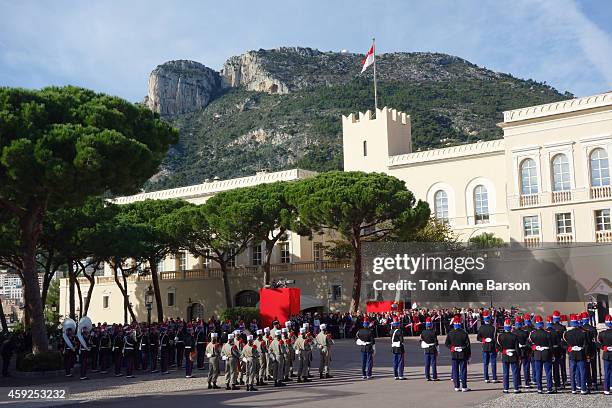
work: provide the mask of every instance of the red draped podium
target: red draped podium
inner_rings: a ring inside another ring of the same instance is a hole
[[[277,289],[262,288],[260,291],[260,317],[261,327],[270,327],[273,320],[277,318],[284,327],[284,323],[288,320],[289,316],[299,314],[300,310],[300,288],[275,288]]]
[[[375,313],[398,312],[402,312],[404,308],[404,304],[403,301],[396,302],[392,301],[368,301],[366,304],[366,313]],[[395,303],[396,307],[393,306]]]

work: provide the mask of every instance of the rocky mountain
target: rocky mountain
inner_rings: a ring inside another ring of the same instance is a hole
[[[362,54],[323,52],[315,49],[294,47],[252,51],[229,58],[219,73],[195,61],[170,61],[159,66],[150,74],[148,94],[143,102],[180,130],[180,142],[170,152],[161,171],[144,186],[149,190],[194,184],[215,176],[226,178],[248,175],[264,169],[273,171],[296,166],[320,171],[341,168],[342,158],[341,135],[341,115],[373,108],[372,70],[359,76]],[[458,57],[436,53],[389,53],[377,56],[377,70],[379,106],[388,106],[409,112],[412,117],[412,132],[416,150],[432,148],[501,137],[502,131],[495,125],[502,120],[501,111],[520,107],[551,102],[572,97],[569,93],[562,94],[548,85],[531,80],[524,80],[478,66]]]

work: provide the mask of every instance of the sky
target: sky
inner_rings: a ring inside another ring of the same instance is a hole
[[[612,90],[612,1],[606,0],[388,0],[384,1],[300,0],[169,1],[109,0],[70,1],[0,0],[0,86],[16,86],[28,88],[72,84],[123,97],[134,102],[142,100],[147,91],[148,74],[159,64],[172,59],[191,59],[218,70],[229,57],[254,49],[288,46],[305,46],[327,51],[345,50],[363,54],[369,47],[372,36],[376,37],[377,53],[407,51],[428,51],[452,54],[493,70],[548,83],[562,92],[569,91],[580,97]]]

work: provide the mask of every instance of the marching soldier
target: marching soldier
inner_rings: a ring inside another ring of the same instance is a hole
[[[197,370],[204,370],[204,362],[206,342],[206,333],[204,325],[200,323],[197,327],[198,329],[196,337],[197,364]]]
[[[126,361],[126,378],[134,378],[133,372],[135,363],[135,356],[137,344],[136,333],[130,326],[126,326],[124,330],[126,334],[124,340],[123,351],[123,355]]]
[[[274,340],[269,327],[265,327],[264,330],[264,339],[265,339],[268,352],[272,341]],[[274,379],[274,372],[273,365],[270,360],[269,356],[268,355],[267,364],[267,379],[271,381],[275,380]]]
[[[455,374],[453,377],[455,387],[455,391],[461,391],[466,392],[471,390],[467,386],[467,363],[471,355],[470,341],[467,333],[462,328],[461,322],[456,316],[452,322],[452,329],[448,332],[445,344],[450,349],[452,360],[452,369]]]
[[[297,383],[306,382],[311,382],[308,378],[308,373],[312,352],[312,342],[306,328],[302,327],[300,330],[300,334],[295,341],[294,348],[298,364],[297,375]]]
[[[483,311],[483,319],[484,323],[480,327],[477,334],[477,341],[482,343],[483,358],[484,378],[485,383],[490,383],[488,382],[497,383],[496,359],[497,355],[496,344],[496,331],[495,326],[491,323],[491,319],[488,311]],[[489,377],[489,363],[491,367],[492,381]]]
[[[605,395],[610,395],[612,390],[612,316],[608,314],[605,318],[605,324],[607,329],[599,333],[597,339],[601,349],[603,362],[604,383],[603,383]]]
[[[331,348],[334,343],[330,333],[328,333],[327,327],[325,323],[320,324],[320,331],[316,337],[316,342],[319,349],[320,356],[320,360],[319,373],[321,379],[326,378],[334,378],[330,374]]]
[[[160,354],[160,362],[161,374],[164,375],[169,374],[169,368],[171,352],[172,351],[170,334],[168,332],[168,328],[166,325],[162,325],[160,329],[160,338],[159,342]]]
[[[363,327],[359,329],[356,335],[356,344],[360,346],[361,354],[361,362],[362,376],[363,380],[372,378],[373,356],[375,349],[375,339],[369,327],[369,322],[367,318],[362,323]]]
[[[570,318],[570,328],[564,333],[563,338],[567,344],[568,350],[570,373],[570,382],[572,390],[572,394],[576,394],[579,387],[580,389],[580,394],[588,394],[586,380],[586,371],[585,362],[587,357],[585,351],[588,342],[587,333],[579,328],[579,316],[572,314]]]
[[[257,329],[256,331],[257,337],[254,341],[254,344],[258,347],[259,362],[257,367],[258,371],[257,376],[257,385],[259,386],[268,385],[265,381],[267,374],[267,356],[268,352],[266,340],[263,335],[263,330]]]
[[[177,368],[183,368],[183,359],[185,343],[186,327],[181,323],[178,327],[174,338],[176,353],[176,360]]]
[[[192,372],[193,368],[193,361],[196,353],[195,346],[196,348],[195,339],[193,333],[193,326],[189,323],[186,328],[183,338],[183,346],[185,361],[185,378],[193,378]]]
[[[290,320],[285,323],[286,327],[282,330],[283,334],[283,339],[285,343],[287,350],[287,359],[284,372],[285,381],[292,381],[291,378],[295,376],[294,371],[295,352],[294,347],[294,343],[296,338],[291,329],[292,324]]]
[[[211,340],[208,344],[206,348],[206,355],[208,359],[209,364],[208,383],[208,389],[217,389],[221,388],[217,384],[217,380],[220,373],[220,364],[221,352],[218,334],[213,332],[211,335]]]
[[[424,352],[425,366],[425,376],[428,381],[438,381],[437,370],[438,340],[436,332],[433,328],[433,324],[430,317],[427,317],[425,323],[425,327],[420,336],[421,341],[420,345]],[[402,368],[403,366],[403,360],[402,362]]]
[[[530,362],[529,357],[528,336],[528,332],[522,329],[522,317],[517,315],[515,319],[514,329],[513,333],[518,337],[519,343],[518,358],[519,356],[518,366],[519,384],[522,382],[521,377],[521,368],[523,369],[524,377],[524,384],[525,388],[531,388],[531,382],[529,366]]]
[[[535,376],[535,362],[532,357],[531,345],[527,342],[525,346],[526,363],[522,366],[526,377],[525,382],[527,388],[531,387],[532,380],[532,376]],[[528,340],[530,332],[535,330],[532,324],[531,319],[531,315],[527,313],[524,316],[524,322],[522,330],[526,332]]]
[[[227,342],[223,346],[221,352],[222,358],[226,363],[226,372],[225,376],[226,388],[228,390],[237,390],[240,388],[236,385],[238,380],[237,378],[238,362],[240,354],[234,339],[235,335],[231,332],[228,336]]]
[[[139,344],[138,348],[140,355],[140,359],[142,370],[145,371],[147,370],[150,358],[150,339],[149,328],[145,327],[143,330],[139,340]]]
[[[166,332],[168,336],[168,347],[167,345],[169,367],[173,367],[176,366],[176,345],[175,341],[176,335],[176,324],[171,322],[168,326]]]
[[[271,343],[269,347],[270,355],[272,363],[274,376],[274,386],[278,387],[286,385],[282,381],[284,372],[285,356],[286,352],[284,343],[282,339],[282,334],[281,330],[276,330],[275,335],[275,339]]]
[[[91,364],[92,372],[99,372],[98,366],[99,356],[99,351],[100,341],[99,328],[93,327],[90,334],[88,339],[88,343],[90,348]]]
[[[81,332],[77,337],[79,341],[78,346],[80,369],[80,380],[88,380],[87,374],[87,367],[89,358],[90,348],[88,328],[86,327],[81,328],[80,325],[76,329]]]
[[[554,392],[558,392],[559,379],[561,356],[561,340],[560,333],[556,331],[554,327],[553,316],[547,316],[546,331],[550,334],[551,338],[552,346],[552,361],[553,383],[553,388]]]
[[[236,344],[238,350],[240,353],[242,349],[246,342],[246,335],[239,329],[234,330],[234,341]],[[237,372],[238,378],[238,383],[241,385],[246,385],[244,380],[246,369],[246,365],[244,361],[239,356],[238,360],[237,365],[238,374]]]
[[[497,344],[501,350],[503,373],[503,393],[509,393],[509,381],[510,371],[512,371],[514,389],[514,393],[520,393],[520,378],[519,355],[519,339],[517,335],[511,331],[512,327],[510,319],[506,319],[504,323],[504,333],[501,333],[497,338]]]
[[[119,377],[123,375],[122,372],[123,357],[124,337],[123,332],[120,326],[116,326],[117,329],[113,336],[112,351],[114,359],[114,367],[115,377]]]
[[[553,350],[552,335],[544,329],[544,323],[541,316],[537,315],[535,318],[535,330],[530,333],[529,340],[532,345],[532,357],[535,364],[535,370],[534,374],[538,393],[543,393],[542,386],[543,367],[544,369],[546,377],[547,389],[546,393],[553,393],[552,368]]]
[[[392,328],[391,337],[391,345],[393,357],[393,366],[394,376],[395,380],[404,380],[404,358],[405,354],[403,334],[399,320],[396,316],[391,324]]]
[[[256,378],[257,362],[259,358],[258,348],[253,342],[253,335],[247,335],[247,342],[242,349],[241,354],[241,358],[245,364],[246,368],[246,391],[256,391],[258,390],[254,387],[254,383]]]
[[[72,328],[67,328],[63,334],[62,350],[64,361],[65,377],[73,377],[72,371],[76,354],[76,344],[75,346],[76,339]]]
[[[111,363],[111,355],[112,341],[111,337],[108,332],[106,325],[102,325],[99,342],[99,346],[100,364],[102,374],[107,374]]]
[[[586,349],[587,359],[585,364],[586,366],[587,387],[597,390],[598,389],[597,370],[597,366],[599,359],[599,354],[597,350],[596,341],[598,336],[598,332],[596,328],[590,324],[590,316],[588,312],[584,312],[581,314],[582,328],[587,334],[588,341]]]
[[[153,324],[150,330],[149,337],[149,354],[151,362],[151,373],[156,373],[160,371],[157,368],[158,350],[159,352],[160,342],[158,328],[157,324]]]
[[[555,365],[553,365],[553,375],[556,389],[564,389],[567,383],[566,350],[567,346],[562,338],[566,330],[566,326],[561,323],[561,315],[559,311],[555,310],[552,317],[553,321],[553,328],[558,335],[560,342],[559,350],[557,353],[559,360],[557,364],[557,370],[555,370]]]

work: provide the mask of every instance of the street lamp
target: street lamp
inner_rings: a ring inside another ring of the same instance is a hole
[[[151,323],[151,314],[153,299],[154,293],[151,285],[149,285],[145,294],[145,302],[147,313],[147,321],[149,327]]]

